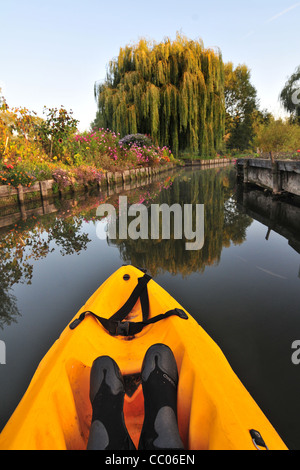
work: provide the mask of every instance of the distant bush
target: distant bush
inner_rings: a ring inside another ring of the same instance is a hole
[[[259,129],[255,142],[257,147],[264,152],[290,152],[297,151],[300,147],[300,125],[292,124],[287,121],[280,120],[274,120],[266,125],[262,125]]]
[[[120,140],[119,141],[119,145],[123,146],[127,145],[129,146],[133,144],[135,144],[139,146],[140,147],[146,146],[148,147],[153,145],[151,138],[146,135],[137,133],[138,134],[133,134],[127,135]]]

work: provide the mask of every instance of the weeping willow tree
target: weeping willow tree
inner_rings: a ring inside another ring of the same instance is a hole
[[[98,111],[94,124],[100,127],[110,128],[123,136],[127,134],[141,133],[150,135],[157,144],[170,146],[175,154],[185,150],[202,155],[213,155],[218,149],[223,141],[225,117],[224,92],[224,68],[221,53],[206,49],[201,41],[193,41],[177,34],[175,42],[168,39],[159,44],[141,39],[137,45],[130,45],[120,49],[119,56],[109,63],[106,79],[104,83],[95,85],[95,95],[98,105]]]
[[[280,95],[280,100],[285,110],[291,114],[291,122],[294,122],[300,124],[300,65],[296,70],[289,79],[285,85]]]

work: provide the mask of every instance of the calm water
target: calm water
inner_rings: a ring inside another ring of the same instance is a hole
[[[181,171],[136,189],[136,187],[120,193],[128,196],[128,203],[197,203],[205,205],[205,245],[200,251],[186,252],[184,240],[143,241],[100,240],[96,234],[96,209],[102,201],[117,204],[119,194],[86,196],[72,200],[55,201],[46,208],[49,214],[40,216],[28,212],[26,221],[19,220],[0,230],[0,340],[6,343],[6,365],[0,365],[0,431],[4,426],[24,393],[39,362],[73,316],[102,282],[125,262],[148,269],[156,281],[166,289],[190,312],[220,346],[234,369],[290,449],[300,449],[300,429],[298,424],[300,416],[300,367],[292,363],[292,343],[300,338],[300,209],[294,203],[274,201],[262,191],[245,191],[236,184],[235,168]]]

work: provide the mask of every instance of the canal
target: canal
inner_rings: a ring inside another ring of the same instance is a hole
[[[0,365],[0,432],[24,393],[41,359],[79,309],[104,280],[124,263],[146,268],[158,283],[187,309],[222,349],[232,367],[290,449],[300,449],[300,429],[298,423],[300,415],[299,389],[300,365],[292,361],[293,343],[300,339],[300,208],[295,201],[276,202],[264,191],[244,188],[237,184],[235,167],[230,166],[223,168],[174,171],[147,182],[139,187],[124,188],[99,194],[82,195],[72,199],[57,199],[49,203],[47,213],[39,216],[33,207],[28,210],[26,220],[9,218],[7,212],[0,215],[0,220],[6,220],[0,231],[0,342],[5,344],[5,363]],[[170,239],[162,240],[100,239],[97,235],[97,208],[104,202],[117,206],[119,195],[126,195],[130,204],[204,204],[204,246],[198,251],[185,251],[185,240]]]

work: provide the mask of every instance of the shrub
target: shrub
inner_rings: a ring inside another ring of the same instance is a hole
[[[73,183],[72,177],[69,173],[69,172],[61,168],[58,168],[54,170],[52,174],[53,178],[58,185],[59,189],[61,189],[65,188]]]
[[[296,151],[300,146],[300,126],[295,124],[290,124],[289,122],[278,119],[280,120],[275,120],[270,123],[266,125],[262,125],[259,130],[255,143],[263,152],[268,152],[272,151],[277,152],[285,152]]]
[[[129,146],[133,144],[135,144],[140,147],[147,146],[152,146],[153,144],[151,138],[146,135],[138,133],[137,134],[133,134],[127,135],[120,140],[119,141],[119,145],[122,146]]]
[[[47,116],[45,120],[41,120],[35,127],[35,131],[39,138],[45,151],[51,160],[53,156],[57,159],[62,159],[65,153],[67,152],[71,136],[76,132],[78,121],[72,117],[73,112],[71,111],[67,112],[62,106],[60,109],[54,108],[47,109],[49,108],[44,107],[44,112]]]
[[[103,177],[103,171],[97,169],[97,168],[90,166],[83,165],[74,169],[73,174],[75,178],[76,181],[83,184],[87,184],[100,183]]]
[[[26,171],[19,167],[12,164],[3,164],[0,179],[0,184],[8,185],[10,186],[17,187],[21,185],[25,187],[30,187],[36,179],[35,176]]]

